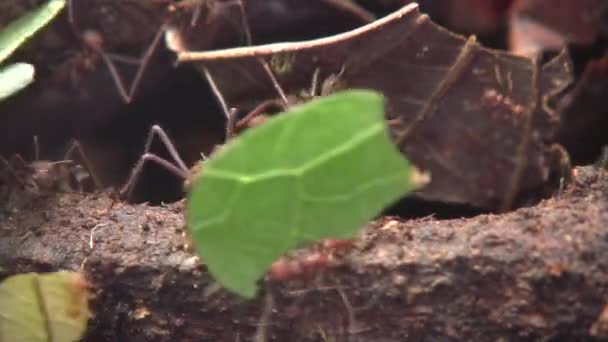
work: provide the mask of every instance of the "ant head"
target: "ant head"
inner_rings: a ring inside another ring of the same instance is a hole
[[[102,35],[98,31],[90,29],[89,29],[82,31],[82,39],[85,44],[85,45],[89,47],[95,51],[101,51],[103,50],[103,46],[104,40]]]
[[[66,168],[69,161],[53,162],[41,160],[42,161],[34,161],[29,165],[30,177],[27,178],[25,183],[26,187],[33,191],[40,192],[47,192],[52,191],[58,188],[63,188],[62,184],[65,178],[69,176],[69,170]]]
[[[43,160],[33,162],[28,166],[29,170],[29,177],[26,178],[24,184],[27,190],[39,193],[45,193],[57,191],[62,191],[66,192],[75,191],[83,191],[85,181],[90,180],[90,174],[84,170],[82,166],[75,164],[72,160],[67,160],[52,162]]]

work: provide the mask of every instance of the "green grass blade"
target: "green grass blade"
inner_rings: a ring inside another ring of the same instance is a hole
[[[11,23],[0,31],[0,63],[10,56],[13,52],[38,30],[44,26],[58,14],[65,5],[65,0],[51,0],[38,8],[29,12]]]
[[[24,63],[16,63],[0,69],[0,101],[16,93],[24,88],[34,80],[34,68],[32,65]]]
[[[254,296],[257,289],[256,283],[278,257],[296,246],[325,238],[352,238],[361,227],[387,206],[418,186],[415,180],[416,171],[396,148],[390,139],[383,114],[384,100],[382,96],[370,91],[353,90],[312,101],[273,118],[263,125],[247,132],[229,143],[205,163],[202,174],[195,182],[188,201],[187,218],[191,236],[211,274],[225,287],[246,297]]]

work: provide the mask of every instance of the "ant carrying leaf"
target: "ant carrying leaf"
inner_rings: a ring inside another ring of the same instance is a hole
[[[302,243],[328,238],[349,239],[353,237],[353,232],[380,209],[406,191],[418,186],[427,180],[411,169],[390,141],[384,125],[381,96],[369,92],[351,91],[293,109],[291,114],[286,114],[234,140],[207,162],[199,163],[192,169],[188,168],[163,130],[154,125],[146,143],[146,151],[135,166],[129,179],[120,192],[124,195],[129,194],[147,160],[153,161],[185,180],[185,187],[189,193],[187,215],[189,240],[193,242],[211,274],[226,287],[248,297],[255,295],[255,284],[261,275],[269,269],[269,278],[280,281],[293,279],[330,268],[334,265],[332,250],[354,245],[347,241],[324,243],[328,248],[302,259],[280,259],[273,264],[282,254]],[[341,223],[318,206],[342,210],[347,209],[351,200],[358,213],[355,220],[349,219]],[[148,152],[155,135],[164,143],[174,161],[169,161]],[[375,164],[376,159],[387,167],[387,178],[375,172],[361,171]],[[329,184],[331,176],[341,169],[350,171],[342,175],[354,183],[332,180],[337,186]],[[228,119],[227,140],[233,126],[235,111],[226,113]],[[244,241],[251,242],[251,247],[239,249]],[[331,126],[321,128],[317,126],[320,121]],[[368,140],[371,131],[378,137]],[[376,150],[367,144],[379,143]],[[254,255],[253,250],[266,250]],[[244,123],[240,119],[234,126]],[[350,149],[363,149],[358,153]],[[383,180],[376,184],[376,177]],[[253,116],[245,115],[250,121]]]

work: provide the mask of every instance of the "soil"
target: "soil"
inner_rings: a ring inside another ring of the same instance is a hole
[[[403,201],[364,227],[352,250],[336,252],[334,261],[324,269],[283,280],[263,279],[259,296],[250,302],[228,292],[215,283],[186,242],[181,180],[155,167],[146,167],[131,202],[118,199],[114,191],[98,189],[87,193],[54,190],[26,191],[0,168],[0,280],[15,273],[66,270],[81,271],[92,285],[92,316],[84,341],[541,341],[595,341],[608,340],[608,170],[600,163],[592,166],[575,166],[570,183],[563,177],[561,187],[548,198],[522,202],[520,208],[502,214],[488,213],[488,209],[443,202]],[[186,163],[190,166],[222,140],[225,121],[211,90],[192,66],[173,67],[174,54],[162,48],[155,54],[136,97],[128,104],[121,100],[105,66],[92,58],[64,16],[14,58],[34,62],[40,75],[35,84],[0,107],[0,156],[19,154],[27,161],[34,161],[31,144],[33,134],[39,137],[42,159],[61,160],[67,141],[78,138],[106,188],[120,188],[142,150],[147,129],[155,122],[168,130]],[[562,143],[576,165],[587,164],[599,158],[602,146],[607,144],[605,84],[608,79],[605,30],[593,44],[571,47],[576,82],[555,104],[563,120],[556,137],[542,143]],[[145,49],[164,17],[159,11],[162,1],[113,2],[94,0],[88,8],[74,7],[79,28],[91,28],[103,34],[110,52],[137,56]],[[290,0],[276,0],[287,6],[302,6],[286,15],[281,6],[252,8],[251,27],[258,43],[306,39],[342,32],[361,25],[361,17],[341,10],[329,13],[325,7]],[[454,1],[444,7],[422,0],[422,8],[434,17],[434,6],[441,23],[451,29],[479,33],[486,44],[504,48],[505,9],[511,1],[498,0],[486,8],[489,1],[467,0],[468,7]],[[200,49],[230,46],[243,37],[219,24],[214,30],[192,28]],[[359,1],[375,15],[390,13],[404,1]],[[316,245],[293,252],[293,260],[305,260],[317,253]],[[462,11],[476,4],[480,19],[462,22]],[[16,17],[22,5],[10,12],[0,6],[0,24]],[[282,15],[279,30],[263,11],[270,10]],[[122,65],[118,70],[131,77],[134,68]]]

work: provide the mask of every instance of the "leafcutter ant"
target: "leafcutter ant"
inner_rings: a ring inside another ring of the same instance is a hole
[[[19,191],[37,195],[46,195],[57,191],[72,192],[83,192],[87,188],[86,184],[92,180],[94,188],[100,189],[102,185],[100,181],[92,170],[91,165],[81,145],[78,141],[73,141],[70,145],[65,154],[63,160],[57,161],[39,160],[39,146],[37,137],[34,137],[34,161],[30,162],[25,161],[20,155],[16,154],[7,160],[6,158],[0,156],[0,162],[4,167],[4,171],[2,175],[6,183],[6,189],[9,193]],[[75,153],[79,154],[80,159],[84,165],[84,167],[72,160],[71,157]]]
[[[347,252],[354,248],[355,244],[353,240],[329,239],[325,239],[322,243],[317,245],[317,250],[307,255],[299,257],[289,257],[283,256],[272,264],[268,272],[268,277],[273,280],[281,281],[285,281],[303,277],[312,276],[333,267],[337,264],[336,260],[337,254]]]
[[[279,96],[279,100],[269,100],[261,103],[241,119],[237,121],[236,110],[230,110],[223,96],[217,86],[210,72],[206,67],[202,67],[202,71],[208,82],[226,117],[226,130],[224,142],[241,130],[264,122],[265,114],[272,108],[285,110],[293,105],[318,96],[323,96],[334,90],[345,70],[344,66],[337,75],[329,75],[320,85],[319,80],[321,72],[319,68],[315,69],[312,76],[312,84],[309,91],[304,91],[296,96],[288,96],[284,91],[274,73],[275,68],[262,58],[257,58],[259,63]],[[143,154],[135,165],[128,179],[118,193],[124,198],[129,198],[146,162],[152,161],[184,180],[184,190],[188,190],[193,178],[198,176],[200,163],[196,165],[193,169],[189,169],[182,159],[168,136],[160,126],[154,125],[148,135]],[[306,274],[315,269],[320,269],[328,265],[327,253],[321,253],[315,257],[311,257],[303,263],[290,263],[289,268],[282,264],[276,264],[274,272],[281,273],[281,266],[286,276],[299,273],[302,269]],[[185,47],[180,32],[170,30],[165,33],[165,38],[169,47],[179,54]],[[172,161],[163,158],[150,152],[151,145],[157,135],[169,153]],[[348,240],[342,243],[328,243],[327,249],[338,249],[345,245],[352,245],[352,241]],[[341,240],[326,240],[330,241],[343,241]]]
[[[157,48],[165,30],[165,26],[161,25],[150,44],[138,58],[128,57],[108,52],[105,47],[105,39],[101,33],[91,28],[81,30],[74,15],[74,9],[73,0],[68,0],[68,19],[75,36],[82,42],[83,50],[76,58],[78,67],[87,70],[91,70],[100,58],[109,71],[119,95],[125,103],[131,103],[135,96],[148,65]],[[121,63],[129,65],[135,65],[137,68],[136,73],[129,86],[127,85],[117,68],[115,63]],[[74,71],[70,74],[73,82],[76,78]]]
[[[334,263],[330,254],[320,252],[316,252],[301,258],[292,258],[282,257],[273,263],[268,272],[269,279],[280,281],[285,281],[306,276],[309,276],[317,274],[331,267]]]

